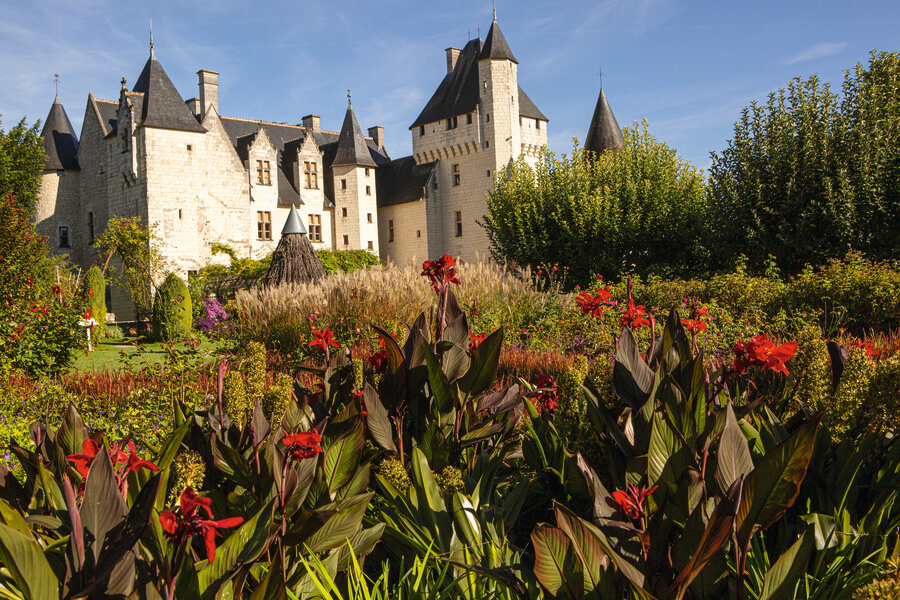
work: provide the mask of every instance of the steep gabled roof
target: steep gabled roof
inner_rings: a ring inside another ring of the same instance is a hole
[[[357,121],[352,105],[348,105],[338,142],[337,151],[331,167],[344,166],[377,166],[370,153],[368,146]]]
[[[419,201],[424,197],[426,187],[436,168],[436,162],[417,164],[413,156],[408,156],[385,163],[376,170],[376,178],[377,204],[378,208]]]
[[[70,121],[62,104],[57,95],[51,108],[41,133],[44,142],[45,158],[44,170],[79,170],[77,155],[78,140]]]
[[[115,133],[117,129],[117,113],[118,103],[116,102],[95,98],[92,93],[89,93],[89,109],[92,108],[101,128],[103,136],[106,137],[111,133]]]
[[[455,116],[469,113],[475,110],[479,99],[477,62],[482,50],[482,43],[480,39],[469,41],[460,53],[453,71],[446,75],[434,94],[413,124],[410,129],[427,123],[431,123]]]
[[[159,62],[152,53],[132,90],[143,94],[143,104],[141,108],[140,121],[143,126],[187,131],[202,132],[206,131],[197,120],[172,83]]]
[[[531,99],[527,95],[521,87],[518,87],[518,92],[519,110],[520,116],[546,121],[550,121],[536,106]]]
[[[584,150],[594,152],[598,155],[609,149],[617,150],[624,145],[624,138],[621,130],[609,105],[602,87],[600,93],[585,142]]]
[[[494,19],[480,55],[479,60],[492,59],[506,59],[518,64],[503,35],[495,18]]]

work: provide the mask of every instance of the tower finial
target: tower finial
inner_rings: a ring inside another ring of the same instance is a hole
[[[495,1],[493,0],[492,0],[493,16],[493,20],[495,21],[497,20],[496,5]]]
[[[602,81],[602,68],[600,67],[598,67],[598,75],[600,82],[600,86],[601,92],[603,88]]]
[[[56,96],[58,99],[58,90],[59,78],[59,74],[57,73],[58,74],[54,74],[54,79],[56,90]]]
[[[154,57],[154,44],[153,40],[152,21],[152,17],[150,20],[150,45],[149,43],[150,53],[151,57]]]
[[[350,88],[347,89],[348,107],[351,106],[352,106],[351,97],[351,92]]]

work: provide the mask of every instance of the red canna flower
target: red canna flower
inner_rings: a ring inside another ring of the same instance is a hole
[[[537,381],[537,394],[535,397],[536,403],[541,410],[547,412],[554,410],[557,405],[557,401],[562,395],[558,388],[558,383],[554,377],[549,375],[540,375]]]
[[[476,335],[470,331],[469,334],[470,340],[470,344],[468,352],[470,356],[474,354],[474,352],[481,343],[488,337],[487,333]]]
[[[285,436],[282,440],[288,453],[298,462],[304,459],[313,458],[324,451],[319,445],[322,439],[315,428],[309,431],[297,433],[291,433]]]
[[[93,439],[86,439],[82,445],[82,454],[74,454],[67,456],[67,460],[72,463],[79,474],[86,478],[91,465],[100,447]]]
[[[768,339],[768,334],[760,334],[753,337],[748,341],[738,340],[735,345],[734,350],[735,356],[733,366],[735,373],[741,375],[749,366],[761,366],[788,375],[788,371],[785,364],[794,354],[797,348],[797,341],[786,342],[778,346]]]
[[[644,304],[635,306],[633,298],[629,298],[628,307],[622,315],[621,318],[621,323],[623,327],[627,326],[633,328],[631,329],[636,330],[643,326],[650,326],[651,322],[643,317],[646,313]]]
[[[244,522],[242,517],[235,517],[214,521],[210,507],[212,503],[212,498],[198,497],[191,487],[186,487],[182,493],[180,499],[180,516],[174,512],[167,510],[162,512],[159,517],[165,536],[177,546],[189,540],[195,535],[203,535],[208,564],[213,563],[215,556],[215,537],[220,534],[218,530],[237,526]],[[208,516],[208,520],[202,519],[198,513],[199,506],[203,508]]]
[[[626,491],[617,490],[612,493],[612,500],[607,499],[607,504],[613,508],[621,511],[627,516],[632,519],[642,519],[644,513],[643,508],[644,500],[656,490],[659,486],[654,486],[649,489],[643,485],[639,488],[630,482],[626,487]]]
[[[433,289],[436,293],[440,293],[449,283],[460,284],[460,280],[456,276],[456,272],[454,267],[455,261],[450,254],[446,254],[438,259],[424,262],[423,267],[422,276],[426,276],[429,280]]]
[[[873,347],[873,340],[867,340],[864,344],[862,340],[857,339],[853,341],[852,347],[856,349],[863,349],[870,358],[876,358],[880,354],[880,350]]]
[[[681,322],[684,326],[687,332],[692,333],[690,334],[695,335],[708,328],[707,323],[702,320],[698,319],[692,320],[685,319],[681,319]]]
[[[376,374],[381,374],[385,372],[389,363],[389,355],[387,349],[383,349],[369,357],[368,361]]]
[[[33,278],[29,277],[25,280],[25,282],[29,287],[33,285],[34,283],[34,282]]]
[[[340,345],[337,341],[333,339],[333,335],[331,330],[326,328],[322,331],[319,331],[313,328],[312,332],[315,339],[309,343],[310,347],[320,348],[322,350],[327,352],[328,346],[339,347]]]
[[[604,288],[597,288],[593,294],[587,291],[583,291],[577,299],[576,297],[576,302],[582,310],[583,314],[590,315],[597,318],[602,318],[605,310],[605,306],[609,304],[609,299],[611,295],[607,286]]]

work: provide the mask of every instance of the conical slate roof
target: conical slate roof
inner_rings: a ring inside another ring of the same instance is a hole
[[[375,167],[376,165],[370,154],[369,150],[351,105],[348,101],[348,107],[339,137],[337,151],[331,167],[346,166],[364,166]]]
[[[506,59],[518,64],[503,35],[495,18],[494,19],[483,47],[479,60],[490,59]]]
[[[295,206],[291,204],[291,208],[287,219],[281,233],[282,236],[290,234],[306,234],[307,232],[297,211]]]
[[[143,94],[143,103],[141,113],[141,124],[146,126],[178,130],[202,132],[206,131],[198,122],[174,86],[159,62],[152,52],[132,91]]]
[[[77,155],[78,140],[70,121],[61,102],[57,95],[50,110],[41,133],[44,142],[45,158],[44,170],[79,170]]]
[[[598,155],[607,150],[617,150],[624,145],[624,138],[621,130],[609,105],[602,88],[597,102],[584,147],[584,151],[592,151]]]

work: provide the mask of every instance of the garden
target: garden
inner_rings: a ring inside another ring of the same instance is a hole
[[[150,224],[118,218],[94,240],[99,261],[84,272],[47,253],[46,241],[35,233],[29,200],[34,198],[41,154],[0,163],[0,598],[856,600],[900,597],[900,263],[896,262],[895,140],[900,135],[900,94],[869,94],[888,85],[900,87],[900,57],[874,53],[869,68],[849,73],[843,105],[812,79],[771,95],[769,106],[745,109],[728,150],[715,157],[709,181],[649,134],[647,124],[626,130],[626,147],[598,157],[546,155],[537,165],[513,164],[488,201],[494,260],[457,263],[449,254],[409,265],[382,264],[371,253],[319,253],[326,276],[313,283],[265,286],[273,259],[244,259],[226,245],[213,246],[218,258],[186,281],[165,269]],[[105,323],[107,285],[129,292],[142,319],[132,323]],[[36,148],[37,126],[0,130],[0,157]],[[802,161],[766,154],[779,179],[755,162],[760,147],[791,151]],[[784,124],[843,138],[826,142],[791,134]],[[876,114],[881,131],[869,147],[861,124]],[[38,165],[10,178],[8,164]],[[807,127],[808,119],[835,119],[828,127]],[[841,190],[845,211],[828,195]]]

